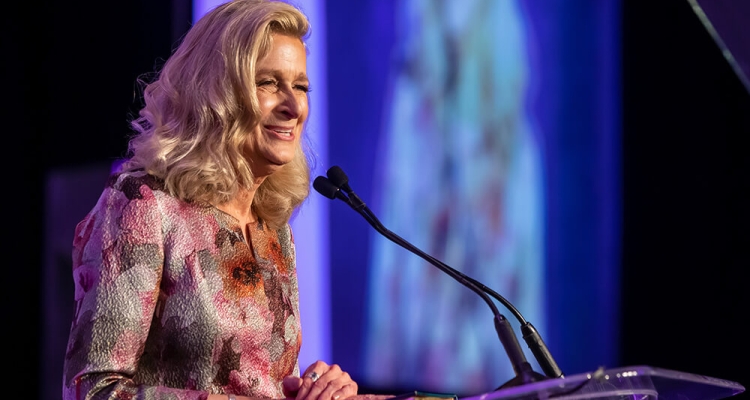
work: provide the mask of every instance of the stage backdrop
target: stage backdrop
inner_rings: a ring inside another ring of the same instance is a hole
[[[437,258],[490,287],[511,301],[539,330],[564,373],[569,374],[618,365],[619,169],[619,3],[615,1],[524,0],[390,1],[327,1],[328,161],[346,170],[352,187],[390,230]],[[493,326],[491,310],[478,296],[426,262],[377,234],[361,217],[342,202],[330,204],[332,338],[333,359],[349,370],[364,387],[403,390],[419,389],[473,394],[495,389],[514,375]],[[522,341],[534,369],[541,371]],[[512,314],[500,306],[500,311],[512,320]]]

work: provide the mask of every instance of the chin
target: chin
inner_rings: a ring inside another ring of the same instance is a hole
[[[287,149],[277,149],[277,151],[270,151],[271,149],[257,153],[253,169],[256,175],[269,175],[277,171],[282,167],[294,161],[296,156],[295,148],[291,148]]]
[[[286,165],[292,162],[294,158],[290,157],[291,158],[267,158],[264,169],[265,171],[264,175],[269,175],[279,170]]]
[[[295,159],[295,154],[292,150],[292,152],[286,152],[273,154],[269,154],[266,158],[267,161],[272,164],[278,166],[282,166],[290,163]]]
[[[270,159],[268,160],[270,164],[277,167],[281,167],[290,163],[294,160],[294,157],[282,157],[284,158],[279,157],[281,158]]]

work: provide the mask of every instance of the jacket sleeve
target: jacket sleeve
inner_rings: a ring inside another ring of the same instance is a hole
[[[146,184],[128,191],[119,190],[113,187],[106,188],[94,208],[76,227],[73,248],[73,275],[75,287],[75,310],[65,357],[63,376],[63,400],[79,400],[96,398],[144,400],[157,399],[205,400],[209,393],[154,386],[139,386],[133,380],[140,357],[143,352],[158,298],[164,262],[163,226],[162,215],[153,192]]]

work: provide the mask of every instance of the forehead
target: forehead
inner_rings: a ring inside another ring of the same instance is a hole
[[[266,67],[280,67],[286,65],[287,67],[306,68],[306,62],[307,50],[304,43],[300,38],[292,36],[279,34],[275,34],[271,36],[270,46],[267,53],[258,59],[258,65],[259,69]]]

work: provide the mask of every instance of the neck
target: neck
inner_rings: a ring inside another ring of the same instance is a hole
[[[258,185],[256,185],[251,189],[241,188],[231,199],[223,203],[215,204],[215,207],[238,220],[242,226],[256,222],[257,218],[252,208],[253,198]]]

